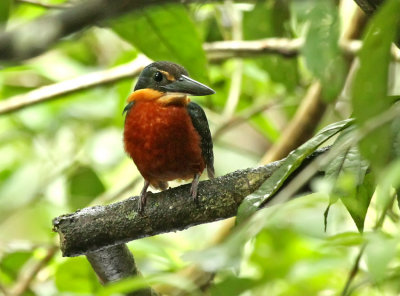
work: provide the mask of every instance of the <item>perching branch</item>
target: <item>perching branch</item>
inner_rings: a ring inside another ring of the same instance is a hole
[[[96,273],[102,284],[112,283],[128,277],[136,276],[140,276],[140,273],[137,268],[135,262],[133,255],[125,244],[120,244],[105,249],[85,254],[93,269]],[[146,288],[126,294],[129,296],[154,296],[158,294],[149,288]]]
[[[58,232],[60,236],[61,249],[64,256],[76,256],[92,252],[140,238],[173,231],[182,230],[195,225],[211,222],[234,216],[238,207],[243,199],[258,188],[280,165],[282,161],[277,161],[261,167],[237,171],[215,179],[200,182],[199,189],[199,202],[195,205],[189,194],[190,184],[184,185],[155,194],[149,194],[146,207],[142,215],[137,212],[138,197],[133,197],[123,201],[105,206],[97,206],[81,210],[71,214],[58,217],[53,220],[54,230]],[[326,151],[326,149],[320,149],[309,158],[312,159]]]

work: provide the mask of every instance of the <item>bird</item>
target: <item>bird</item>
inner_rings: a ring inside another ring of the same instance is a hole
[[[156,189],[164,190],[168,188],[168,182],[176,179],[183,180],[193,179],[191,184],[190,195],[194,202],[198,202],[197,190],[200,176],[206,168],[209,179],[215,178],[213,144],[206,114],[201,106],[190,100],[189,96],[202,96],[214,94],[215,90],[189,77],[187,70],[180,65],[166,61],[157,61],[146,66],[142,71],[139,76],[133,92],[128,97],[126,106],[123,111],[125,118],[123,137],[125,151],[135,164],[144,179],[144,185],[139,196],[138,207],[138,212],[142,212],[146,203],[147,192],[149,185]]]

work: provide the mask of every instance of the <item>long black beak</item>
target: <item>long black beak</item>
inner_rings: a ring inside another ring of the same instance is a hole
[[[162,86],[163,89],[169,92],[174,92],[185,93],[190,95],[197,96],[210,95],[215,93],[215,91],[207,86],[203,84],[184,75],[181,75],[178,79],[165,86]]]

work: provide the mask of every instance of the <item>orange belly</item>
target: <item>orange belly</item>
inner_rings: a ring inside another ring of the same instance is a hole
[[[125,121],[124,138],[125,150],[133,160],[141,174],[152,186],[158,188],[160,183],[177,179],[188,179],[193,178],[195,174],[200,173],[204,170],[205,165],[200,146],[200,137],[193,126],[185,106],[179,106],[171,105],[165,106],[158,104],[153,101],[137,101],[128,113]]]

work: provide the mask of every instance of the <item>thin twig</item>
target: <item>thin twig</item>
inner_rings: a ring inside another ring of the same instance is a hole
[[[142,178],[141,176],[137,176],[137,177],[130,181],[126,184],[114,192],[108,191],[99,196],[92,201],[88,206],[92,206],[100,204],[104,204],[112,202],[119,198],[124,194],[133,188]]]
[[[236,57],[251,57],[268,54],[277,54],[286,57],[294,57],[298,55],[303,44],[304,43],[302,39],[274,38],[267,38],[258,40],[250,41],[235,40],[231,41],[219,41],[211,43],[205,43],[203,47],[206,51],[209,59],[212,61],[218,61]]]
[[[116,82],[123,79],[135,77],[146,64],[150,63],[150,60],[141,55],[139,58],[132,62],[109,69],[87,74],[65,81],[56,83],[46,86],[41,87],[32,91],[3,100],[0,104],[0,115],[10,113],[32,105],[48,101],[77,91],[111,83]],[[213,43],[204,45],[204,49],[209,52],[219,52],[221,58],[227,59],[232,56],[239,57],[242,55],[242,50],[258,44],[257,49],[254,49],[253,56],[272,53],[269,51],[265,51],[261,44],[270,43],[265,40],[257,40],[259,41],[226,41]],[[356,41],[352,41],[342,44],[342,48],[351,55],[355,55],[361,47],[362,42]],[[270,46],[279,45],[278,47],[270,47],[270,49],[275,49],[274,53],[283,54],[285,49],[278,44],[291,43],[290,39],[280,39],[280,42],[271,42]],[[397,61],[400,61],[400,51],[393,46],[392,53],[392,58]],[[211,62],[215,61],[211,54],[209,58]],[[236,48],[232,43],[232,42],[236,43]],[[237,47],[239,43],[242,47]],[[298,47],[296,51],[298,54]]]
[[[46,254],[42,259],[38,261],[30,268],[25,272],[27,273],[22,273],[20,274],[16,283],[14,287],[12,288],[11,293],[14,296],[19,296],[24,294],[29,288],[31,283],[42,268],[44,268],[57,252],[59,248],[57,248],[59,247],[55,245],[51,246],[47,249]]]
[[[223,133],[224,133],[230,129],[247,121],[254,116],[274,106],[277,104],[277,100],[275,100],[264,104],[255,106],[247,109],[226,121],[223,121],[215,130],[212,137],[215,142]]]
[[[365,242],[361,247],[351,270],[349,274],[346,282],[341,294],[341,296],[345,296],[350,295],[356,289],[350,289],[352,283],[359,269],[359,263],[364,251],[367,246],[368,242]],[[379,228],[381,228],[382,227],[385,219],[388,212],[393,206],[394,201],[396,197],[396,196],[394,193],[391,199],[385,206],[382,212],[373,229],[375,233]]]
[[[150,61],[149,59],[141,55],[132,62],[107,70],[95,72],[80,76],[79,77],[42,87],[24,94],[18,95],[1,102],[0,107],[0,115],[8,113],[36,104],[48,101],[70,93],[90,88],[95,86],[108,84],[119,80],[136,76]]]
[[[364,252],[366,247],[366,243],[364,243],[361,247],[356,258],[354,262],[351,270],[349,274],[344,287],[341,293],[341,296],[345,296],[349,295],[348,292],[351,284],[358,272],[359,268],[359,264],[362,256]]]
[[[223,112],[223,118],[227,119],[232,117],[235,111],[238,104],[241,92],[241,88],[243,71],[243,61],[236,58],[233,62],[233,69],[231,77],[231,82],[228,97]],[[225,4],[226,9],[229,13],[230,18],[231,22],[232,36],[234,41],[242,41],[242,16],[240,11],[233,5],[232,1],[227,0]]]
[[[8,296],[8,292],[4,286],[0,283],[0,292],[4,294],[0,294],[0,295],[7,296]]]

